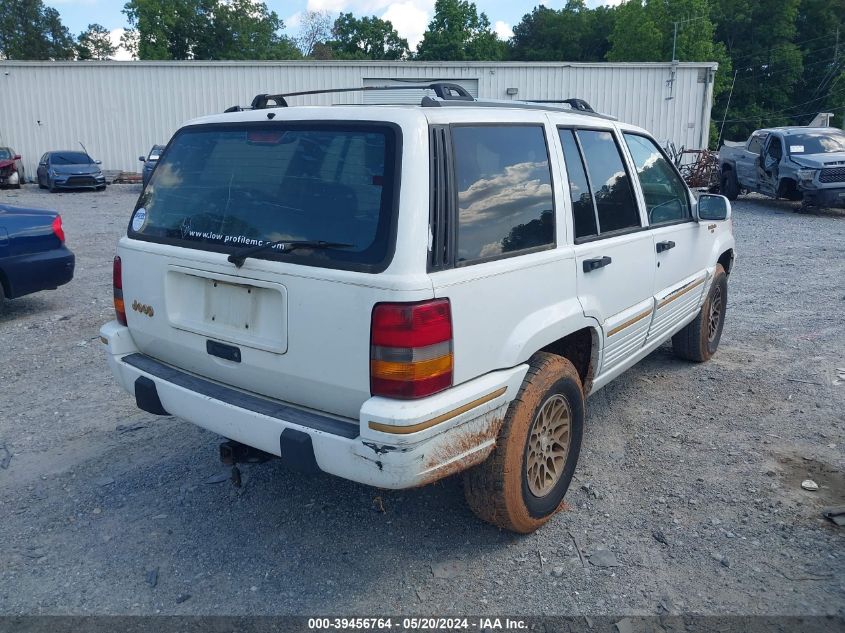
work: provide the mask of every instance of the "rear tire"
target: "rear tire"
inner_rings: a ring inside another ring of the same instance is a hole
[[[530,533],[539,528],[563,507],[563,498],[571,482],[580,452],[585,408],[583,388],[577,371],[568,359],[552,354],[539,352],[529,360],[530,367],[516,398],[509,407],[493,453],[486,461],[464,474],[464,490],[467,503],[479,518],[498,527],[518,533]]]
[[[734,170],[727,170],[722,172],[720,183],[721,191],[723,195],[732,201],[736,200],[739,194],[740,188]]]
[[[672,341],[674,354],[680,358],[696,362],[704,362],[710,359],[717,350],[719,344],[725,321],[727,302],[727,276],[721,264],[717,264],[716,269],[709,293],[696,319],[673,336]]]

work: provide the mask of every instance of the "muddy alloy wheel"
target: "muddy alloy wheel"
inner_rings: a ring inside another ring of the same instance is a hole
[[[567,358],[540,352],[529,359],[529,368],[519,392],[508,408],[493,454],[483,463],[464,474],[464,493],[469,506],[478,517],[498,527],[520,533],[531,533],[549,520],[563,506],[563,499],[572,479],[580,450],[585,406],[581,381],[576,369]]]
[[[710,304],[708,318],[708,342],[712,343],[720,333],[720,329],[722,313],[722,287],[718,285],[713,288],[713,292],[710,298]]]
[[[727,306],[727,276],[721,264],[717,264],[709,293],[702,306],[696,319],[673,336],[672,340],[673,352],[678,357],[696,362],[708,361],[717,350],[724,326]]]
[[[531,428],[527,445],[526,470],[527,484],[530,491],[535,497],[542,497],[548,494],[558,482],[563,474],[569,450],[571,435],[571,410],[567,399],[559,394],[554,394],[542,405],[535,418]]]

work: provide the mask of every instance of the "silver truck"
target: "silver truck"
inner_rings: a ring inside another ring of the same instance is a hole
[[[734,201],[742,191],[755,192],[775,198],[802,201],[802,207],[845,207],[845,134],[841,129],[830,127],[779,127],[756,130],[745,143],[725,142],[719,152],[720,180],[721,193]]]

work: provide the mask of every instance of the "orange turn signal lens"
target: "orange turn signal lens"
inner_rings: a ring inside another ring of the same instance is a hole
[[[418,380],[430,378],[452,371],[453,359],[451,353],[437,358],[418,362],[407,363],[376,360],[371,360],[371,375],[376,378],[395,380]]]

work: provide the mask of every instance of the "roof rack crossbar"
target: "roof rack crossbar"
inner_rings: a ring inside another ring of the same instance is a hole
[[[432,90],[437,97],[446,100],[474,101],[474,99],[470,93],[458,84],[441,82],[435,82],[430,84],[416,85],[401,85],[367,86],[348,88],[321,89],[277,94],[260,94],[255,96],[250,107],[254,109],[265,109],[270,101],[274,102],[277,107],[288,107],[287,98],[297,96],[373,91],[408,90],[418,89],[423,90]]]
[[[287,98],[292,97],[325,94],[336,94],[358,92],[406,90],[432,90],[437,99],[425,95],[420,103],[424,107],[462,106],[545,110],[585,115],[612,120],[617,120],[613,116],[597,113],[586,101],[576,98],[557,100],[537,100],[515,101],[481,100],[476,99],[464,88],[458,84],[446,82],[434,82],[430,84],[367,86],[348,88],[319,89],[275,94],[259,94],[254,97],[249,108],[232,106],[224,112],[236,112],[250,109],[257,110],[272,107],[288,107]]]
[[[567,98],[569,99],[555,100],[530,100],[529,103],[548,104],[566,104],[570,105],[572,109],[591,113],[595,113],[595,110],[585,100],[577,98]]]

